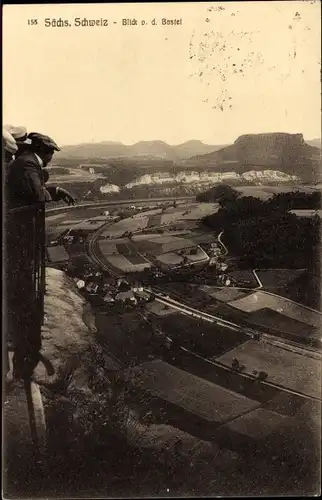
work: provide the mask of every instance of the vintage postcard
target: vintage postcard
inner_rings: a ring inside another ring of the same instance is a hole
[[[320,494],[322,311],[320,298],[321,156],[321,3],[317,1],[225,2],[3,5],[3,116],[2,163],[4,199],[4,302],[3,498],[120,498],[308,496]]]

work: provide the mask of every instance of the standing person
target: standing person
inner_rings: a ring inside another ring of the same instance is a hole
[[[14,127],[6,124],[3,128],[2,144],[3,152],[3,170],[5,171],[10,162],[14,159],[14,155],[18,152],[18,146],[17,142],[24,141],[27,137],[27,132],[25,127]],[[8,351],[5,347],[4,357],[5,371],[6,376],[10,370],[9,355]]]
[[[29,379],[40,358],[41,341],[40,328],[43,314],[44,276],[45,226],[44,209],[46,201],[54,201],[63,200],[69,204],[74,204],[74,198],[65,190],[51,186],[46,189],[44,170],[51,160],[55,151],[59,151],[59,147],[50,137],[37,133],[31,133],[15,153],[15,158],[6,168],[6,205],[5,262],[6,340],[12,342],[14,351],[14,376],[18,378]]]
[[[8,208],[31,205],[35,203],[64,200],[67,204],[74,204],[74,198],[64,189],[51,186],[49,191],[45,186],[45,179],[43,170],[51,161],[55,151],[61,150],[54,141],[49,137],[38,133],[29,133],[25,142],[21,143],[15,158],[11,163],[6,176],[6,191]]]

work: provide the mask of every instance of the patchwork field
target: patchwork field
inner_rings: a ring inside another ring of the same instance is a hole
[[[194,204],[186,205],[175,208],[171,207],[162,212],[160,208],[152,209],[146,212],[142,212],[127,218],[118,221],[112,224],[102,233],[101,238],[114,238],[121,237],[126,231],[129,232],[147,231],[148,228],[166,226],[178,222],[179,226],[176,231],[171,231],[171,235],[180,234],[186,234],[190,232],[190,227],[195,228],[195,222],[208,213],[212,213],[217,205],[213,204]],[[92,212],[88,213],[90,209],[84,208],[61,214],[47,215],[47,220],[50,225],[59,224],[62,226],[70,226],[75,223],[84,221],[84,224],[92,229],[94,224],[99,228],[98,224],[102,225],[106,222],[106,218],[102,214],[102,208],[92,208]],[[188,225],[186,229],[180,227],[180,220]],[[192,207],[188,211],[187,206]],[[87,220],[90,214],[91,219]]]
[[[117,237],[121,236],[124,232],[129,231],[133,232],[138,230],[145,229],[148,223],[148,217],[144,217],[136,218],[131,218],[120,220],[109,227],[102,234],[102,238],[108,236],[113,237]]]
[[[286,425],[294,425],[294,420],[286,416],[261,408],[256,408],[256,409],[245,414],[232,421],[228,422],[225,426],[226,428],[255,440],[262,440],[269,436],[277,430]]]
[[[182,256],[179,255],[175,252],[169,252],[159,256],[155,259],[162,264],[171,265],[182,265],[184,260]],[[209,258],[207,254],[200,248],[197,248],[195,254],[186,254],[185,256],[187,263],[192,264],[202,263],[204,264],[208,262]]]
[[[308,325],[277,312],[271,309],[265,308],[249,313],[249,322],[255,325],[271,329],[275,331],[292,335],[301,339],[321,339],[321,330]]]
[[[321,327],[322,314],[306,308],[283,297],[272,295],[263,291],[257,291],[240,299],[235,300],[229,303],[229,305],[246,312],[251,312],[266,308],[283,314],[284,315],[313,327],[317,328]]]
[[[169,265],[167,266],[176,264],[181,265],[185,262],[192,265],[197,265],[207,263],[209,258],[205,251],[194,246],[194,242],[186,239],[181,239],[172,234],[164,235],[153,234],[151,238],[147,235],[139,235],[132,239],[116,237],[113,241],[104,238],[104,234],[99,241],[100,252],[105,255],[109,262],[118,267],[118,263],[122,265],[121,269],[129,272],[130,268],[134,271],[134,268],[128,267],[125,268],[125,261],[129,264],[136,266],[145,265],[145,269],[152,264],[148,261],[155,262],[155,257],[160,264]],[[178,254],[177,250],[184,251],[183,249],[187,249],[184,256]],[[193,251],[190,249],[194,247]]]
[[[229,287],[225,287],[221,288],[210,286],[205,285],[198,288],[202,291],[206,293],[211,297],[219,301],[223,302],[227,302],[235,300],[244,297],[250,293],[235,288]]]
[[[104,240],[100,240],[99,243],[100,251],[101,251],[103,255],[113,255],[118,254],[118,252],[116,244],[109,241]]]
[[[275,194],[296,191],[298,190],[306,192],[312,192],[312,187],[295,185],[293,186],[281,186],[283,185],[275,186],[266,185],[260,186],[236,186],[235,189],[240,192],[244,196],[252,196],[264,200],[268,199]]]
[[[177,314],[177,310],[167,305],[155,300],[155,301],[149,303],[145,306],[147,311],[158,316],[166,316],[170,315]]]
[[[74,182],[87,182],[91,183],[98,179],[104,179],[105,177],[99,174],[92,174],[87,171],[83,169],[73,168],[74,169],[68,168],[64,168],[64,173],[59,173],[59,167],[47,167],[50,177],[50,183],[55,183],[60,184]]]
[[[62,232],[69,227],[70,227],[83,221],[86,221],[90,218],[95,221],[96,220],[103,222],[107,219],[102,214],[103,209],[100,207],[76,208],[78,209],[70,208],[66,207],[66,211],[63,211],[59,213],[54,213],[53,216],[49,210],[46,214],[46,227],[51,228],[59,226]]]
[[[161,209],[157,207],[158,208],[153,208],[148,210],[144,210],[144,211],[134,215],[133,218],[140,218],[153,216],[162,214],[162,210]]]
[[[283,186],[279,185],[281,186],[263,186],[263,190],[266,192],[274,194],[276,193],[287,192],[297,191],[297,190],[309,193],[311,193],[313,188],[314,191],[316,187],[312,186],[296,185],[290,186]]]
[[[149,391],[154,395],[164,400],[177,405],[209,422],[223,423],[227,420],[235,418],[241,414],[260,406],[260,403],[228,390],[175,367],[161,361],[154,361],[132,369],[131,374],[136,379],[134,383],[139,385]]]
[[[181,215],[180,216],[180,220],[190,220],[197,221],[208,215],[210,215],[217,212],[219,208],[219,205],[214,203],[204,203],[200,204],[197,204],[187,207],[186,206],[187,210]]]
[[[267,381],[275,383],[292,390],[297,391],[303,394],[317,398],[321,398],[321,360],[311,358],[265,343],[260,343],[249,339],[248,341],[215,359],[227,366],[231,366],[233,358],[236,357],[240,363],[245,366],[245,373],[252,374],[254,370],[258,371],[265,371],[268,375]]]
[[[148,261],[138,254],[133,243],[129,242],[128,243],[124,243],[116,244],[116,247],[119,253],[126,257],[126,259],[130,261],[133,264],[140,264],[147,263]]]
[[[206,358],[211,358],[226,352],[244,342],[248,340],[249,336],[241,332],[213,323],[209,323],[182,314],[178,313],[168,318],[161,318],[158,322],[161,329],[177,344],[179,344],[191,351]]]
[[[272,195],[272,193],[268,192],[265,191],[264,188],[255,186],[238,186],[233,189],[235,189],[243,195],[241,196],[250,196],[258,198],[262,200],[266,200],[270,198]]]
[[[151,267],[151,264],[147,261],[143,259],[139,262],[135,263],[132,262],[127,258],[122,255],[118,254],[119,255],[105,255],[106,260],[115,268],[118,268],[122,272],[138,272]]]
[[[86,230],[92,231],[97,230],[101,227],[107,222],[105,220],[99,219],[94,218],[92,219],[84,220],[80,222],[79,222],[73,227],[76,228],[74,229],[88,231]]]
[[[160,209],[156,209],[135,215],[134,218],[143,218],[148,217],[147,227],[156,226],[167,225],[182,221],[198,221],[207,215],[214,213],[218,210],[218,204],[210,203],[191,203],[182,205],[179,207],[169,207],[163,211]]]

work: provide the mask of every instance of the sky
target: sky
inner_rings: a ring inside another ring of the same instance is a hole
[[[272,132],[303,133],[306,140],[321,137],[321,92],[320,81],[321,61],[320,2],[298,0],[275,2],[232,2],[121,4],[4,5],[3,10],[3,123],[23,125],[29,130],[49,134],[60,146],[85,142],[118,141],[129,145],[141,140],[162,140],[175,145],[194,138],[213,145],[232,143],[240,134]],[[99,20],[97,26],[75,26],[76,19]],[[57,28],[51,24],[61,18],[71,25]],[[174,25],[162,25],[162,18],[182,21]],[[122,25],[122,19],[136,19],[137,25]],[[50,19],[50,27],[44,24]],[[100,20],[108,20],[107,26]]]

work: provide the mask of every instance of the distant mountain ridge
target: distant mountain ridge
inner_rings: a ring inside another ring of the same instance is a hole
[[[60,152],[54,158],[87,158],[89,159],[98,158],[133,157],[138,156],[161,158],[168,160],[176,161],[196,155],[201,155],[215,151],[224,147],[224,145],[208,145],[199,140],[192,140],[176,145],[170,145],[163,141],[159,140],[153,141],[141,141],[131,145],[126,145],[120,142],[107,141],[96,143],[84,143],[76,145],[64,146]]]
[[[231,145],[208,145],[199,140],[192,140],[176,145],[170,145],[161,140],[151,141],[141,141],[131,145],[126,145],[120,142],[106,141],[98,143],[87,143],[71,146],[66,146],[55,156],[55,160],[64,165],[79,163],[98,162],[117,169],[118,178],[121,170],[125,174],[129,173],[135,166],[150,169],[156,172],[185,169],[190,169],[198,171],[209,170],[219,173],[235,172],[238,176],[250,171],[256,172],[269,170],[281,172],[288,175],[297,177],[300,181],[317,182],[321,181],[321,148],[311,145],[318,143],[320,139],[314,139],[309,143],[305,141],[302,133],[292,134],[281,132],[274,133],[250,134],[241,135]]]

